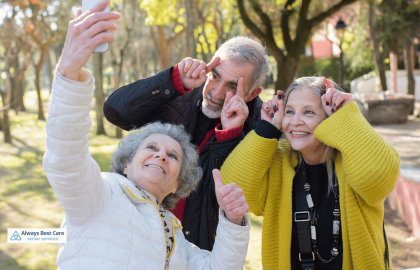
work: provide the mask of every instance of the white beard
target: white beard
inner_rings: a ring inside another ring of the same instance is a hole
[[[208,118],[213,119],[219,118],[221,117],[222,107],[215,107],[209,104],[208,100],[206,98],[203,100],[202,107],[202,111]]]

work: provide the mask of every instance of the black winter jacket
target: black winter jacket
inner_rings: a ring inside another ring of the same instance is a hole
[[[197,146],[203,141],[212,123],[212,119],[205,116],[201,111],[202,95],[204,84],[186,94],[179,94],[175,89],[171,80],[172,67],[146,79],[143,79],[122,87],[110,95],[104,106],[105,117],[112,123],[125,130],[131,130],[142,126],[150,122],[158,121],[181,125],[183,125],[192,138],[191,142]],[[255,129],[260,119],[260,111],[263,102],[258,98],[247,103],[249,110],[249,115],[244,125],[242,134],[236,138],[218,143],[214,134],[201,151],[199,157],[199,163],[203,171],[203,177],[196,190],[187,198],[183,220],[183,231],[186,239],[201,248],[211,251],[215,240],[218,221],[218,207],[212,175],[212,169],[219,169],[229,154],[250,130]]]

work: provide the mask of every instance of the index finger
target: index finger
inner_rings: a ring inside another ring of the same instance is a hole
[[[206,70],[206,74],[212,71],[216,66],[220,64],[221,58],[217,56],[218,57],[216,57],[207,65]]]
[[[335,88],[334,84],[333,83],[333,82],[328,79],[324,77],[323,76],[323,81],[327,88]]]
[[[96,6],[91,9],[90,12],[94,13],[95,12],[100,12],[104,10],[108,5],[108,0],[104,0],[100,2],[96,5]]]
[[[237,95],[243,99],[244,99],[243,83],[243,79],[242,77],[240,78],[239,79],[237,83],[236,95]]]
[[[217,169],[213,169],[212,174],[213,172],[213,177],[215,185],[215,189],[217,190],[221,188],[222,186],[223,188],[223,184],[221,174],[219,170]]]

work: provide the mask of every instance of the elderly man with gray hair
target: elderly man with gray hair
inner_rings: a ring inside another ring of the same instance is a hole
[[[215,193],[214,181],[212,177],[212,170],[220,168],[229,154],[248,132],[254,129],[261,118],[260,113],[262,102],[258,97],[262,90],[260,85],[268,70],[268,64],[265,50],[258,42],[246,37],[235,37],[224,43],[216,52],[210,64],[190,58],[186,58],[176,65],[151,77],[134,82],[117,90],[109,97],[104,106],[104,112],[107,119],[112,123],[127,131],[154,121],[159,121],[174,124],[183,125],[185,129],[191,136],[191,142],[198,147],[199,155],[199,164],[203,171],[203,175],[196,190],[186,198],[180,200],[172,211],[181,221],[183,225],[183,232],[187,240],[201,248],[211,251],[215,241],[218,222],[218,204]]]

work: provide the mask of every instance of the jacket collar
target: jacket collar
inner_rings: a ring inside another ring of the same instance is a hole
[[[126,177],[116,173],[112,173],[115,179],[116,179],[120,186],[122,190],[127,197],[134,205],[147,203],[151,203],[156,210],[158,211],[155,204],[148,199],[150,198],[145,197],[135,185],[129,180]],[[173,222],[174,226],[182,229],[181,222],[175,216],[171,211],[166,211],[170,216],[172,220],[175,218],[176,222]]]

